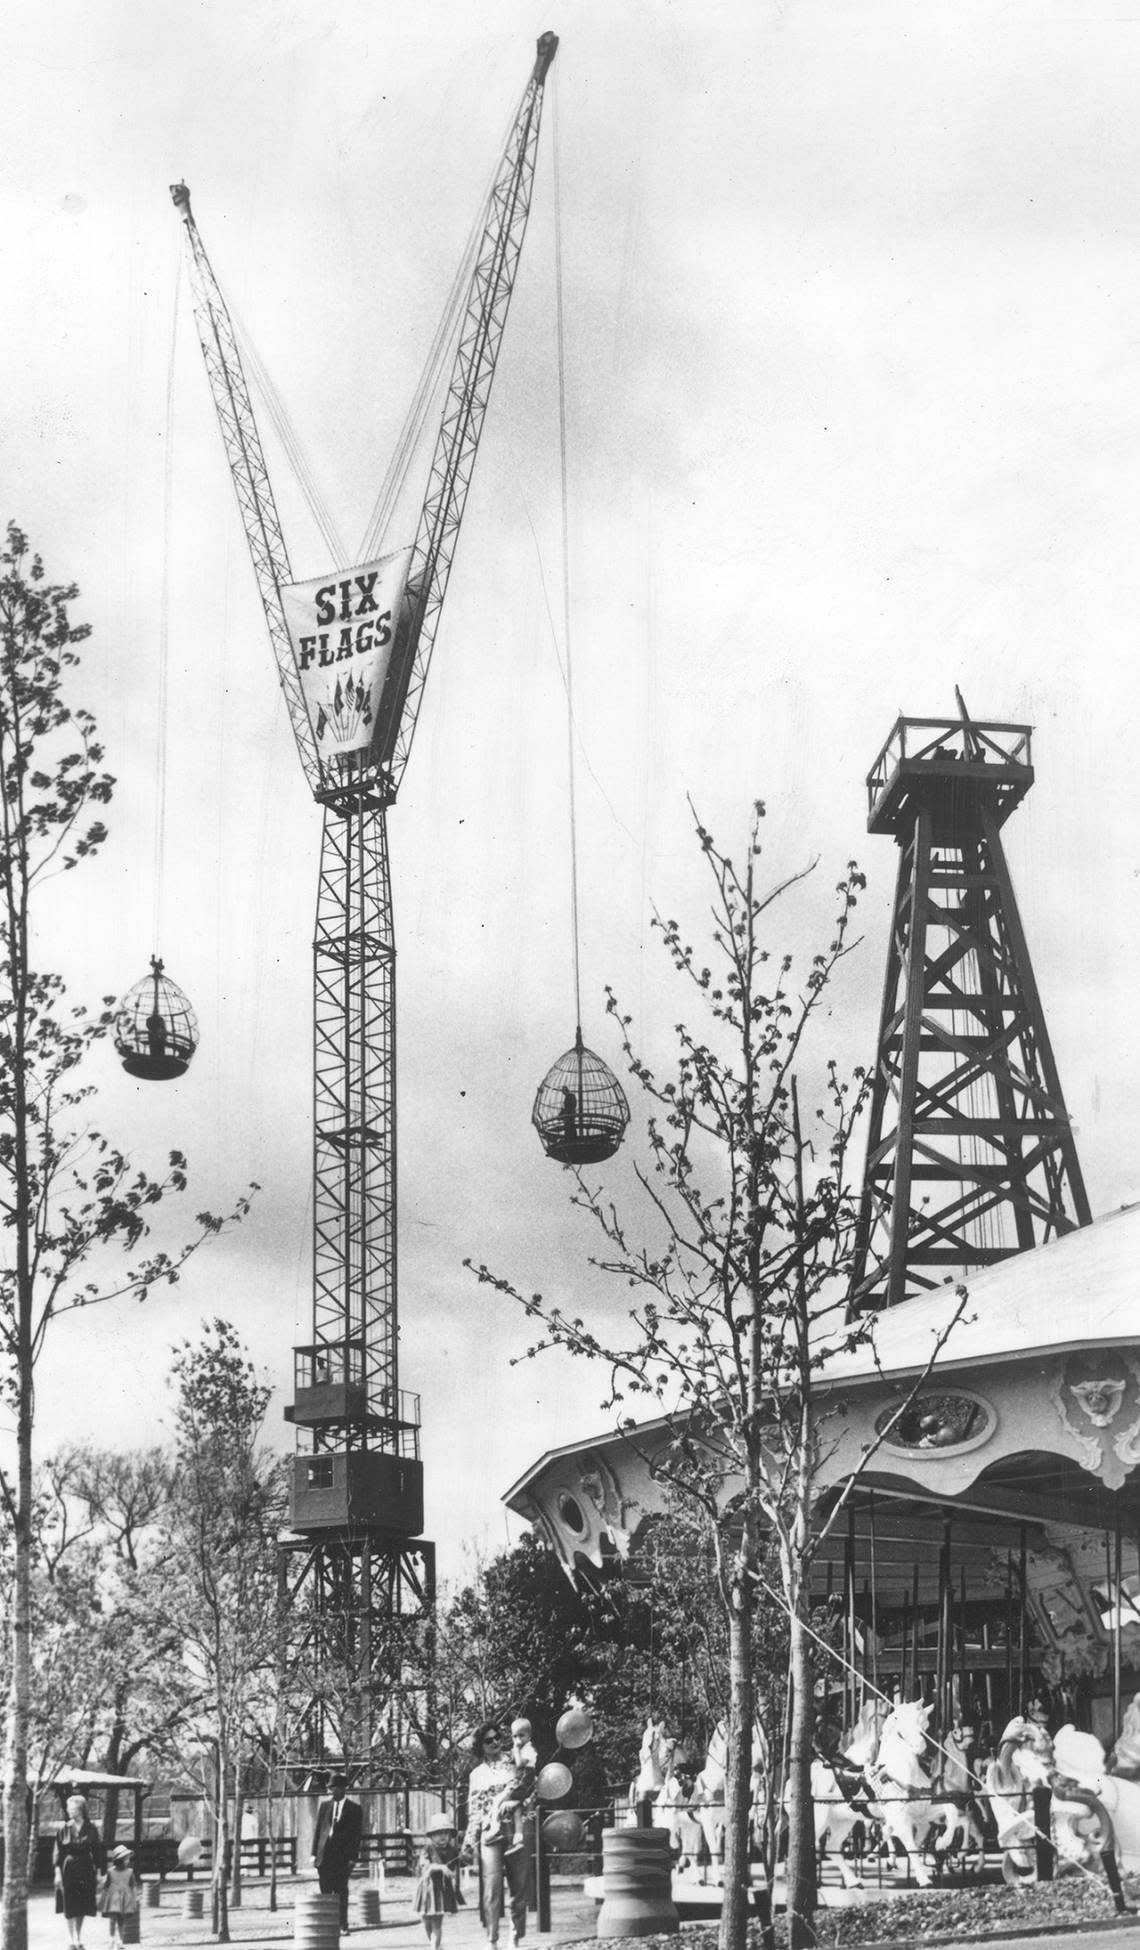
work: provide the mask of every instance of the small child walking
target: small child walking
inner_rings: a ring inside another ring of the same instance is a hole
[[[441,1811],[427,1822],[425,1844],[420,1856],[414,1900],[414,1912],[422,1917],[426,1933],[433,1950],[440,1950],[444,1916],[455,1913],[463,1900],[458,1881],[460,1849],[453,1815]]]
[[[132,1852],[123,1844],[110,1851],[106,1875],[98,1899],[98,1910],[108,1918],[111,1946],[123,1945],[122,1918],[139,1910],[139,1888],[134,1874]]]

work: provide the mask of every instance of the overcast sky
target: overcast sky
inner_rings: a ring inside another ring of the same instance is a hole
[[[84,1000],[130,987],[157,946],[201,1018],[201,1053],[179,1084],[132,1084],[106,1049],[92,1063],[101,1123],[145,1162],[177,1144],[192,1161],[189,1213],[262,1183],[253,1217],[146,1308],[106,1308],[58,1325],[39,1376],[39,1439],[132,1444],[158,1435],[171,1345],[216,1311],[232,1317],[277,1390],[271,1431],[283,1445],[293,1343],[311,1334],[311,954],[320,825],[292,746],[193,329],[169,184],[184,177],[219,278],[278,387],[351,549],[363,532],[473,217],[544,28],[558,31],[531,221],[414,751],[390,825],[399,956],[401,1381],[422,1393],[428,1522],[446,1577],[508,1535],[498,1496],[545,1448],[602,1427],[600,1377],[561,1361],[512,1366],[524,1325],[462,1270],[467,1254],[581,1309],[620,1312],[627,1296],[586,1272],[591,1238],[529,1125],[534,1087],[572,1037],[565,706],[543,588],[561,613],[552,141],[560,154],[585,1038],[614,1061],[602,990],[613,983],[658,1064],[682,1006],[649,925],[655,907],[702,928],[706,899],[685,796],[731,850],[763,795],[772,874],[821,860],[773,943],[810,944],[830,918],[829,889],[852,854],[868,871],[863,947],[836,992],[826,1038],[845,1063],[871,1059],[894,871],[892,843],[866,837],[864,777],[898,713],[950,713],[957,682],[976,716],[1032,722],[1039,782],[1007,830],[1010,855],[1095,1213],[1137,1196],[1137,619],[1140,492],[1140,20],[1106,0],[700,0],[565,0],[564,14],[520,0],[377,5],[376,0],[40,1],[6,23],[0,422],[5,500],[94,628],[72,694],[95,709],[119,785],[101,861],[53,887],[41,913],[40,954]],[[296,574],[320,574],[328,558],[267,436]],[[165,845],[156,881],[163,569],[169,587]]]

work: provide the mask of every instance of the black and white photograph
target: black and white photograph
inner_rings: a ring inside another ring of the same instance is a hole
[[[1140,19],[1112,0],[570,0],[565,15],[518,0],[282,0],[46,0],[5,20],[0,186],[0,1552],[4,1950],[243,1941],[469,1950],[649,1937],[711,1950],[1035,1939],[1140,1945],[1140,773]]]

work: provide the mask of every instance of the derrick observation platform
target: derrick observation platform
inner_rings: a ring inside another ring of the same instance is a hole
[[[1020,803],[1034,782],[1030,726],[973,720],[899,716],[867,777],[868,829],[874,833],[898,836],[908,831],[919,808],[932,815],[935,844],[979,824],[983,807],[999,828]]]

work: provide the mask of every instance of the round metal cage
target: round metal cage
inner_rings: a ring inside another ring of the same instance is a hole
[[[183,992],[164,975],[162,960],[152,956],[150,973],[125,994],[116,1012],[114,1040],[125,1070],[134,1077],[165,1081],[184,1074],[198,1045],[198,1025],[193,1009]]]
[[[574,1166],[601,1162],[616,1154],[629,1121],[629,1108],[622,1086],[604,1061],[582,1043],[580,1030],[574,1047],[558,1059],[545,1076],[537,1091],[532,1118],[547,1156]]]

